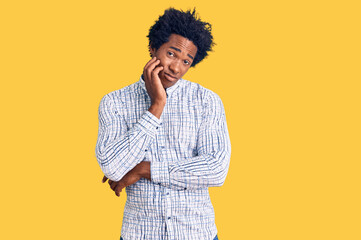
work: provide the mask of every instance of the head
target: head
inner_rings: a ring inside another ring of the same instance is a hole
[[[149,38],[149,50],[152,57],[156,57],[161,61],[160,64],[163,68],[159,75],[165,88],[173,85],[187,72],[190,67],[194,67],[205,58],[212,49],[214,44],[211,32],[211,24],[204,22],[197,18],[195,8],[192,12],[189,10],[185,12],[177,10],[173,8],[169,8],[164,12],[150,29],[147,37]]]

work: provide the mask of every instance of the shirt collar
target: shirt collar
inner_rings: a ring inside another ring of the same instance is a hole
[[[170,87],[165,89],[167,96],[168,97],[178,88],[183,81],[183,80],[181,77],[174,85]],[[143,74],[142,74],[138,82],[139,82],[140,86],[146,91],[147,91],[143,77]]]

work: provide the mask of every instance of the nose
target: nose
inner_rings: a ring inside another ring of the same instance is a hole
[[[180,62],[178,60],[174,60],[174,62],[173,60],[169,66],[169,68],[172,72],[172,74],[178,74],[180,70]]]

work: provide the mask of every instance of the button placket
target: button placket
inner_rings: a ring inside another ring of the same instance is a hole
[[[171,207],[172,207],[171,204],[171,199],[169,195],[165,196],[165,198],[166,203],[165,205],[166,211],[166,215],[165,213],[166,220],[167,230],[169,235],[172,235],[173,226],[172,225],[172,216],[171,212],[172,214]]]
[[[169,189],[165,187],[163,192],[164,205],[165,209],[164,216],[166,224],[167,234],[168,232],[169,239],[172,239],[172,233],[174,230],[172,224],[172,204],[170,191]],[[165,132],[166,130],[163,121],[162,121],[158,136],[158,153],[160,157],[159,160],[162,161],[167,161],[166,150],[166,143]],[[168,105],[167,103],[162,114],[162,119],[166,119],[168,109]],[[169,99],[166,100],[169,101]]]
[[[160,158],[161,161],[164,161],[164,153],[163,153],[165,149],[165,140],[164,129],[162,126],[159,130],[159,132],[158,137],[159,135],[158,142],[158,151]]]

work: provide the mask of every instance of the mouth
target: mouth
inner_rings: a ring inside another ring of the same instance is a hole
[[[178,79],[177,78],[167,73],[164,73],[165,75],[174,80]]]

